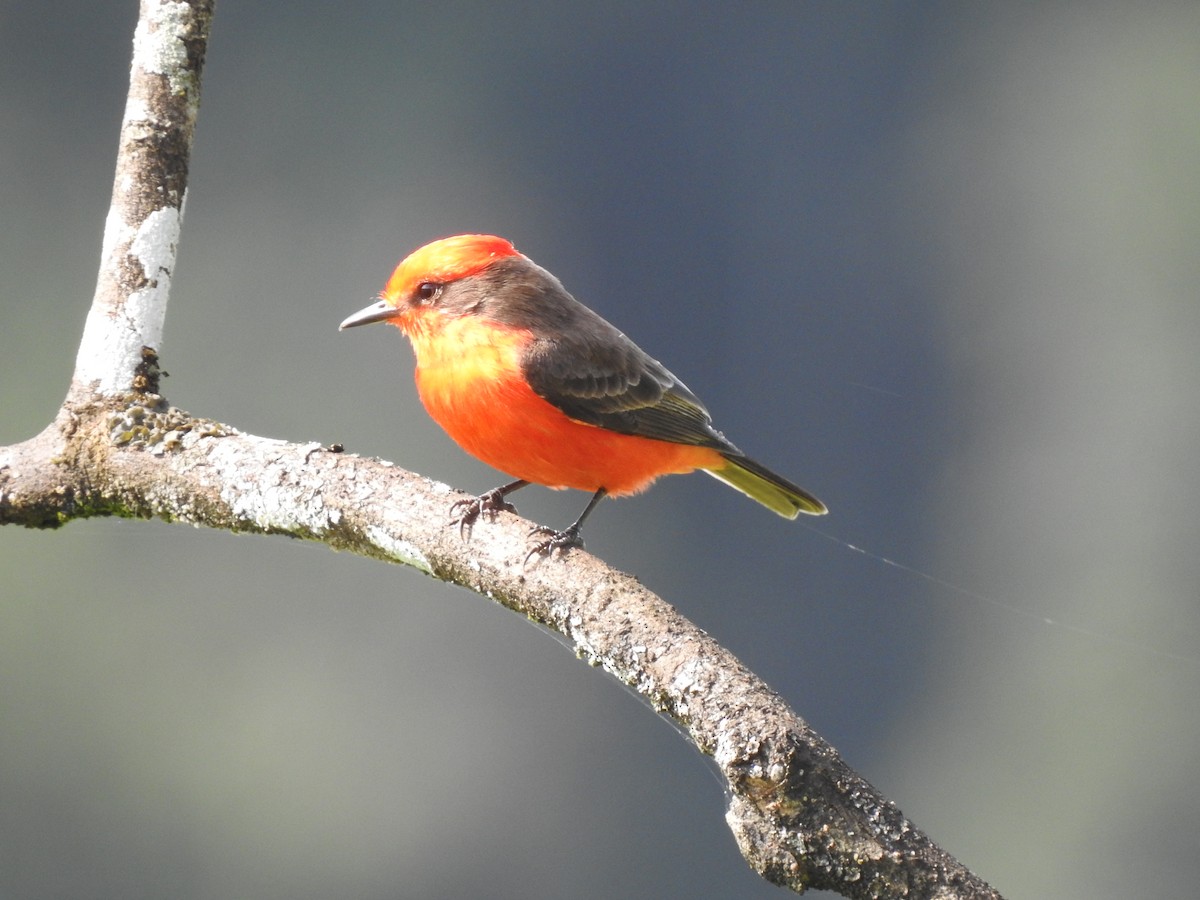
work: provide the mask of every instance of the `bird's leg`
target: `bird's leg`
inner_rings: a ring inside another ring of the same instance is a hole
[[[461,538],[466,539],[469,530],[481,514],[487,514],[493,518],[497,512],[503,511],[516,513],[516,508],[505,500],[506,496],[528,485],[527,480],[517,480],[502,486],[494,488],[474,498],[456,501],[450,508],[451,518],[450,524],[458,524]]]
[[[602,487],[596,491],[577,520],[565,530],[557,531],[546,526],[539,526],[530,531],[530,536],[542,534],[547,535],[546,539],[540,541],[530,550],[525,559],[525,565],[534,556],[548,556],[556,549],[564,550],[572,548],[583,548],[584,544],[580,536],[581,529],[584,522],[596,506],[607,494],[607,490]]]

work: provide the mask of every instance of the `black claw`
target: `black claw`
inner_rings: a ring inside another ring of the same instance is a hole
[[[523,565],[528,565],[530,559],[536,556],[541,557],[548,557],[556,550],[565,551],[573,548],[584,549],[584,543],[580,535],[580,529],[577,523],[562,531],[557,531],[545,526],[539,526],[530,531],[529,536],[540,535],[547,535],[546,539],[540,541],[533,546],[525,558]]]
[[[581,537],[582,525],[598,503],[608,494],[606,488],[598,488],[577,520],[565,530],[559,531],[540,525],[530,532],[530,536],[541,534],[549,535],[546,539],[537,543],[528,553],[523,564],[527,566],[530,559],[536,556],[544,558],[549,556],[557,549],[563,551],[574,548],[584,549],[584,543]]]
[[[487,515],[489,519],[494,519],[497,513],[502,512],[516,513],[516,508],[505,499],[506,495],[526,485],[523,480],[492,489],[474,498],[455,501],[450,508],[451,519],[448,524],[459,526],[460,537],[466,541],[471,528],[481,515]]]
[[[494,519],[497,513],[502,511],[516,513],[515,507],[504,499],[496,488],[478,497],[456,501],[450,508],[451,518],[449,525],[458,524],[461,538],[466,539],[469,530],[482,514]]]

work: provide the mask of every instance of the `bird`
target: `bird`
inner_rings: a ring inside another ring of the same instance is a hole
[[[525,560],[583,546],[582,525],[603,498],[637,494],[661,476],[703,470],[785,518],[826,514],[828,508],[813,495],[747,456],[714,427],[708,409],[682,381],[609,322],[573,297],[555,276],[518,251],[509,240],[490,234],[461,234],[432,241],[409,254],[397,266],[375,302],[341,321],[340,330],[381,322],[393,324],[410,340],[414,352],[416,389],[427,412],[463,450],[515,480],[452,506],[452,520],[464,535],[481,515],[515,510],[506,497],[531,484],[588,491],[592,496],[578,519],[562,531],[539,525],[531,534],[541,536]]]

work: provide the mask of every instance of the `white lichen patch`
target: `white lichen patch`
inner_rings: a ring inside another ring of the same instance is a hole
[[[183,86],[175,82],[186,69],[187,50],[182,40],[190,14],[185,3],[177,2],[160,2],[149,6],[145,15],[139,20],[134,36],[133,65],[149,73],[167,75],[171,80],[172,92],[179,91]]]
[[[379,527],[372,527],[367,529],[367,538],[378,548],[390,557],[398,561],[412,566],[428,574],[432,574],[432,566],[428,559],[420,549],[410,542],[394,538],[391,534]]]
[[[145,274],[146,286],[127,295],[124,303],[113,303],[111,297],[99,295],[107,287],[102,283],[88,316],[76,361],[76,377],[83,383],[95,383],[101,395],[113,395],[128,390],[137,367],[142,359],[142,347],[160,347],[173,266],[181,227],[181,210],[168,206],[153,212],[135,229],[123,220],[114,206],[106,221],[104,244],[105,267],[114,271],[124,269],[113,257],[123,253]]]

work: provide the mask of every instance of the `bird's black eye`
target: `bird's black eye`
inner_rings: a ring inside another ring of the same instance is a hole
[[[424,303],[428,304],[434,302],[440,295],[442,291],[442,284],[431,282],[423,282],[418,285],[416,292],[417,298]]]

